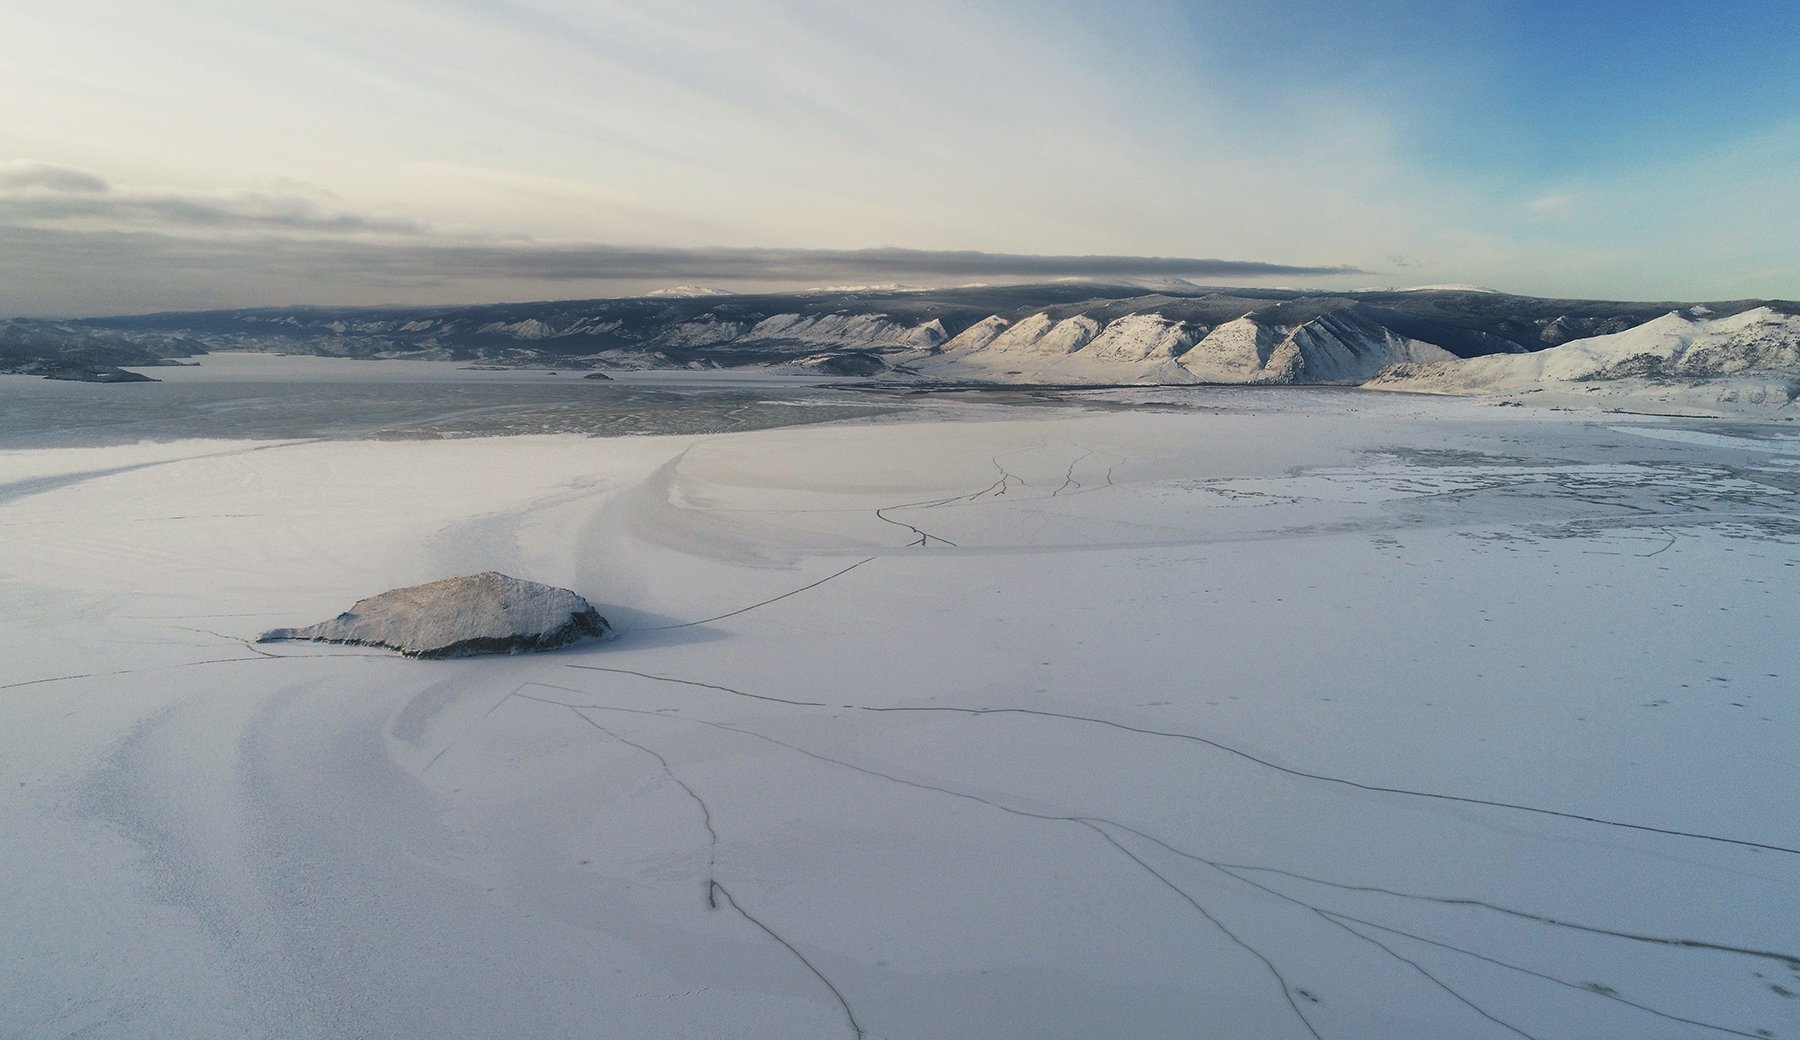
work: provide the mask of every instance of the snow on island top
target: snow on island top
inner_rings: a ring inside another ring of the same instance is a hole
[[[560,647],[588,637],[606,637],[612,628],[584,598],[571,591],[490,571],[393,590],[360,600],[338,617],[305,628],[275,628],[259,636],[259,642],[299,640],[386,647],[410,656],[434,658],[544,650]]]

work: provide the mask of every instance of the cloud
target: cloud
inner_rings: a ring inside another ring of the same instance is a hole
[[[434,244],[411,255],[437,269],[459,268],[472,273],[513,273],[519,276],[561,280],[694,278],[720,280],[803,281],[852,276],[861,278],[942,276],[954,278],[1018,278],[1193,276],[1210,278],[1279,276],[1284,277],[1357,273],[1357,269],[1344,266],[1301,266],[1225,259],[1104,255],[1051,255],[908,249],[888,247],[850,250],[763,248],[651,248],[596,244]]]
[[[295,232],[416,234],[425,230],[418,222],[399,218],[371,216],[327,209],[316,197],[294,191],[200,191],[116,186],[97,174],[79,168],[32,161],[0,163],[0,223],[40,226],[79,222],[87,226],[112,229],[130,228],[167,231],[200,230],[218,232],[281,230]]]
[[[0,193],[26,192],[35,189],[58,193],[76,194],[81,193],[103,193],[109,190],[109,184],[102,178],[86,170],[29,160],[0,161]]]
[[[962,282],[1171,277],[1223,280],[1306,279],[1365,273],[1351,266],[1306,266],[1229,259],[1116,255],[1049,255],[881,248],[850,250],[774,248],[663,248],[584,243],[458,240],[421,236],[399,239],[317,235],[204,235],[0,224],[0,257],[31,258],[16,271],[0,258],[0,281],[19,287],[33,281],[29,269],[84,273],[61,281],[71,292],[124,282],[164,292],[169,302],[206,300],[221,306],[295,301],[348,302],[375,286],[386,293],[469,302],[517,297],[523,286],[541,286],[540,292],[568,292],[554,287],[580,283],[585,291],[628,291],[681,282],[717,282],[756,287],[795,287],[843,281]],[[258,282],[286,287],[279,296],[236,294],[215,298],[194,293]]]
[[[1478,283],[1559,295],[1794,294],[1764,273],[1791,267],[1794,152],[1732,143],[1793,115],[1780,90],[1746,91],[1739,109],[1728,102],[1745,34],[1625,33],[1653,49],[1697,46],[1714,57],[1673,78],[1611,46],[1575,61],[1540,45],[1551,7],[1523,20],[1479,5],[1362,4],[1250,5],[1213,0],[856,4],[819,0],[457,0],[438,4],[327,0],[162,5],[99,0],[82,4],[14,4],[0,91],[9,136],[43,159],[88,163],[101,172],[0,164],[1,222],[76,230],[124,229],[197,238],[274,235],[476,243],[479,236],[681,245],[779,243],[847,248],[884,243],[1020,255],[1217,256],[1384,266],[1389,254],[1412,258],[1408,281]],[[568,284],[630,259],[583,257],[577,247],[532,246],[519,262]],[[1589,18],[1570,29],[1581,39],[1614,38],[1618,19]],[[325,299],[316,280],[258,291]],[[1781,34],[1769,32],[1748,53],[1775,54]],[[1753,82],[1771,86],[1783,67],[1765,62]],[[256,186],[261,194],[195,190],[223,185]],[[282,177],[331,186],[332,194],[280,182]],[[1682,100],[1697,75],[1714,86]],[[67,298],[48,271],[36,283]],[[118,305],[101,291],[89,306]]]
[[[684,247],[545,240],[443,231],[413,220],[359,213],[327,206],[321,192],[297,186],[276,191],[199,191],[117,185],[90,171],[42,163],[0,165],[0,286],[15,295],[10,307],[36,312],[83,313],[177,306],[237,306],[309,300],[326,303],[374,302],[403,296],[419,302],[479,301],[573,293],[632,293],[674,283],[719,282],[742,288],[787,288],[848,281],[925,283],[1174,277],[1223,281],[1321,279],[1364,272],[1349,265],[1307,265],[1202,257],[935,250],[894,247],[847,249],[730,246]]]
[[[1540,216],[1566,214],[1576,209],[1577,200],[1572,194],[1561,192],[1545,193],[1526,202],[1526,208],[1529,213]]]

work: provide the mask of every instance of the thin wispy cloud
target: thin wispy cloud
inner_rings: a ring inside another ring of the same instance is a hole
[[[88,171],[50,163],[26,160],[0,162],[0,198],[26,196],[39,192],[61,195],[102,194],[111,188],[104,179]]]
[[[300,193],[259,191],[185,191],[176,189],[117,186],[92,171],[42,162],[17,161],[0,165],[0,223],[49,226],[78,224],[105,229],[192,230],[219,232],[284,230],[297,232],[418,234],[425,230],[419,222],[403,218],[373,216],[329,208],[320,200]]]
[[[1303,277],[1360,273],[1352,266],[1306,266],[1226,259],[1103,255],[1048,255],[892,248],[846,250],[759,248],[668,249],[592,244],[519,244],[443,244],[424,248],[411,255],[441,269],[447,264],[471,274],[515,273],[521,277],[577,280],[594,279],[684,279],[813,282],[832,277],[883,278],[948,277],[958,279],[1003,278],[1144,277],[1154,276],[1228,278]]]

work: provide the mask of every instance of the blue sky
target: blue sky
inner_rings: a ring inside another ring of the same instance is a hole
[[[834,281],[830,249],[1235,259],[1274,268],[1210,269],[1212,280],[1351,286],[1471,282],[1529,294],[1664,299],[1800,297],[1800,4],[1309,2],[853,3],[824,0],[285,0],[148,5],[117,0],[19,0],[0,46],[0,313],[74,313],[235,304],[419,302],[611,295],[723,272],[738,287]],[[933,281],[929,266],[910,254],[892,281]],[[662,249],[657,268],[608,256]],[[762,279],[745,257],[779,256]]]
[[[1197,5],[1180,5],[1189,14],[1189,45],[1204,41],[1221,25],[1241,34],[1263,61],[1251,92],[1292,97],[1282,81],[1298,81],[1315,90],[1363,93],[1412,118],[1418,159],[1536,179],[1600,171],[1632,160],[1677,157],[1698,146],[1718,145],[1800,117],[1800,4],[1758,1],[1716,5],[1689,2],[1440,4],[1394,0],[1359,4],[1285,3],[1220,17]]]

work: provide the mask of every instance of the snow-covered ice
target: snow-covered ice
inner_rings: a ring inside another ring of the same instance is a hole
[[[1800,640],[1800,445],[1781,426],[1501,409],[1466,400],[1342,390],[1168,388],[1086,395],[1093,408],[934,404],[877,421],[690,436],[163,442],[0,452],[0,1035],[109,1037],[1310,1037],[1314,1038],[1800,1036]],[[268,626],[330,615],[356,594],[487,569],[603,595],[620,638],[541,655],[425,661],[353,648],[252,642]]]

